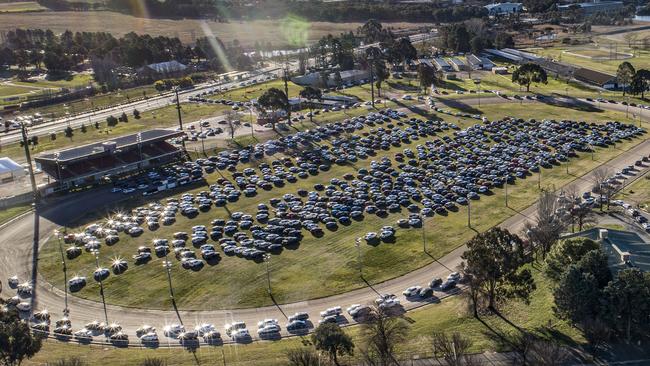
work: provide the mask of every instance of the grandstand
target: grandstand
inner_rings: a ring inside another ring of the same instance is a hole
[[[134,134],[122,136],[106,141],[81,146],[52,153],[43,154],[35,158],[36,165],[63,186],[68,187],[95,183],[106,177],[122,175],[172,162],[182,158],[183,152],[166,141],[181,136],[185,133],[162,129],[154,129]]]

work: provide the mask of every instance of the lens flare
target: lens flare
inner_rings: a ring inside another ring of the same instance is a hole
[[[281,32],[287,41],[289,45],[296,47],[303,47],[307,45],[307,42],[311,25],[309,22],[304,19],[294,15],[289,15],[282,20],[281,21],[280,26]]]
[[[224,50],[218,41],[217,43],[215,36],[210,28],[205,21],[201,21],[200,24],[202,30],[215,54],[223,66],[226,72],[234,71]]]

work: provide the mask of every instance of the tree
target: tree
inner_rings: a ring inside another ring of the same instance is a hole
[[[512,77],[513,82],[526,87],[526,91],[529,92],[530,90],[530,85],[533,83],[540,83],[547,84],[547,73],[542,67],[537,64],[531,63],[527,63],[522,65],[517,69],[513,72]]]
[[[420,63],[418,66],[418,77],[420,84],[421,89],[426,91],[436,80],[436,70],[432,67],[424,63]]]
[[[641,70],[637,70],[631,82],[630,87],[630,91],[635,95],[641,94],[641,98],[644,99],[645,92],[648,90],[648,85],[650,81],[650,71],[643,69],[639,69]]]
[[[564,271],[572,264],[577,264],[589,251],[601,249],[598,243],[590,239],[581,237],[576,237],[563,240],[558,243],[550,250],[547,258],[546,259],[546,272],[547,276],[555,280],[559,280]]]
[[[571,320],[570,321],[575,324],[587,319],[593,318],[599,313],[599,301],[600,293],[597,282],[593,275],[589,273],[583,273],[578,266],[573,264],[562,274],[557,286],[553,291],[554,300],[555,302],[554,311],[559,318]]]
[[[542,258],[545,258],[548,252],[564,230],[566,226],[566,224],[562,217],[557,213],[559,208],[557,196],[551,191],[543,190],[539,196],[534,223],[526,222],[525,227],[527,236],[534,247],[542,253]]]
[[[381,98],[381,87],[383,82],[389,78],[390,74],[388,69],[383,59],[377,59],[373,62],[374,66],[374,70],[375,86],[377,87],[378,95]]]
[[[232,140],[234,139],[235,131],[241,127],[241,124],[239,120],[236,112],[232,110],[227,110],[224,115],[226,124],[226,129],[228,132]]]
[[[530,262],[530,257],[525,253],[523,242],[518,236],[500,228],[493,228],[485,232],[478,234],[467,243],[467,249],[461,257],[466,263],[463,270],[466,274],[470,275],[476,283],[480,296],[486,297],[489,309],[496,310],[497,302],[503,299],[512,298],[519,298],[527,301],[531,292],[536,288],[530,270],[520,268],[525,264]]]
[[[409,327],[407,323],[402,319],[397,317],[392,317],[384,308],[372,307],[365,320],[361,325],[361,337],[363,341],[362,352],[367,360],[382,366],[386,366],[398,363],[395,357],[395,350],[398,344],[404,341],[408,335]]]
[[[643,272],[637,268],[627,268],[618,272],[616,278],[607,285],[604,290],[605,298],[607,302],[606,314],[611,324],[618,328],[622,326],[622,330],[628,342],[631,341],[632,333],[645,329],[649,326],[650,300],[650,274]]]
[[[467,365],[469,361],[467,354],[472,344],[470,339],[465,337],[458,332],[455,332],[450,336],[443,332],[434,332],[432,336],[432,345],[434,354],[438,357],[442,357],[442,361],[448,366],[456,366]]]
[[[576,264],[579,269],[584,273],[593,275],[599,289],[603,288],[612,280],[612,274],[608,262],[608,255],[600,248],[587,252]]]
[[[100,128],[100,124],[99,121],[95,121],[94,126],[97,130],[98,129]]]
[[[73,130],[69,125],[64,131],[66,137],[72,137],[74,133],[73,134]]]
[[[308,100],[308,105],[310,112],[309,117],[310,115],[310,122],[314,123],[313,122],[313,107],[314,105],[313,100],[318,100],[318,101],[322,100],[322,92],[320,89],[308,86],[303,89],[299,92],[300,97]]]
[[[124,111],[119,118],[119,121],[124,122],[128,122],[128,117]]]
[[[343,331],[337,324],[329,323],[323,323],[317,327],[311,337],[312,342],[317,350],[323,351],[327,353],[330,359],[335,365],[340,366],[338,359],[339,356],[352,355],[354,350],[354,344],[351,337],[345,333]]]
[[[33,146],[38,145],[39,141],[39,137],[36,135],[32,136],[31,135],[29,143]]]
[[[86,133],[87,132],[87,128],[86,128],[85,124],[82,123],[81,127],[80,125],[80,130],[82,133]]]
[[[615,191],[614,187],[608,184],[609,177],[613,174],[610,168],[606,167],[600,167],[594,171],[593,175],[594,179],[594,185],[592,188],[592,192],[598,193],[600,195],[605,198],[609,207],[609,203],[611,196]],[[602,213],[603,207],[603,203],[600,199],[599,204]]]
[[[513,37],[509,34],[507,33],[501,32],[496,35],[495,39],[494,44],[495,47],[500,49],[503,48],[510,48],[515,46]]]
[[[36,336],[32,335],[29,325],[25,322],[21,321],[18,315],[15,311],[7,311],[5,312],[0,312],[0,363],[9,366],[20,365],[24,359],[28,359],[34,356],[41,348],[41,338]]]
[[[636,72],[634,68],[630,62],[624,61],[618,66],[617,70],[616,77],[618,81],[623,87],[623,94],[625,97],[626,89],[629,87]]]
[[[333,80],[335,85],[337,89],[342,87],[343,85],[343,81],[341,75],[339,71],[336,71],[334,74]]]
[[[289,366],[317,366],[320,364],[318,355],[312,349],[304,347],[299,348],[290,349],[286,352]]]
[[[396,50],[400,57],[402,62],[406,62],[415,59],[417,56],[417,51],[411,42],[409,38],[405,37],[400,38],[396,44]]]
[[[258,100],[258,104],[262,109],[265,114],[267,109],[271,109],[275,115],[270,120],[273,128],[275,131],[275,126],[277,122],[277,118],[276,114],[278,110],[288,110],[289,106],[288,98],[284,92],[279,89],[275,88],[270,88],[260,96]]]
[[[586,319],[581,322],[580,327],[582,328],[583,334],[589,345],[590,350],[592,354],[594,353],[602,346],[608,341],[611,335],[611,328],[602,320],[598,318],[591,319]]]
[[[119,120],[115,117],[111,115],[106,118],[107,125],[110,127],[117,125],[118,121]]]
[[[135,109],[133,111],[133,115],[135,119],[140,119],[140,114],[139,110]]]
[[[55,134],[54,132],[50,134],[50,138],[52,141],[56,140],[56,132]]]

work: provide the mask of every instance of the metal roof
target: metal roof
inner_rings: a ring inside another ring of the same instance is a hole
[[[163,129],[154,129],[133,134],[117,137],[112,139],[90,144],[50,153],[43,154],[35,158],[36,161],[55,161],[64,162],[106,153],[104,148],[106,143],[114,143],[117,150],[133,146],[139,143],[147,143],[170,139],[181,135],[185,132]]]

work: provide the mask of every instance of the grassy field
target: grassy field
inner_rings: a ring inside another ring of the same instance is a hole
[[[646,175],[638,179],[632,184],[621,191],[616,195],[616,199],[620,199],[632,204],[635,204],[647,210],[650,206],[650,174],[646,174]]]
[[[93,81],[92,74],[84,73],[71,75],[68,79],[48,80],[43,78],[37,79],[32,79],[25,81],[12,80],[11,83],[4,83],[0,84],[0,105],[5,104],[13,104],[27,99],[30,94],[37,94],[45,92],[48,90],[57,91],[62,88],[71,88],[90,85]],[[66,113],[60,104],[48,107],[48,108],[61,111],[59,115]],[[11,97],[19,97],[19,100],[4,100]],[[40,111],[35,109],[33,112]],[[46,108],[38,108],[44,110]]]
[[[5,208],[0,208],[0,225],[21,214],[31,209],[31,204],[24,204]]]
[[[36,12],[48,10],[48,9],[42,6],[34,1],[21,1],[17,2],[0,3],[0,13],[13,13],[32,12]]]
[[[593,60],[588,58],[572,55],[563,51],[568,51],[570,52],[575,50],[581,53],[584,53],[583,47],[552,47],[554,48],[536,49],[531,50],[531,51],[545,57],[550,57],[556,60],[597,70],[614,75],[619,64],[624,61],[630,62],[636,69],[645,68],[650,68],[650,51],[642,50],[637,51],[634,57],[623,60],[619,59],[605,60]],[[619,46],[618,51],[632,53],[632,49],[627,49]]]
[[[160,19],[148,18],[145,13],[138,17],[106,11],[100,12],[52,12],[13,14],[0,14],[0,31],[12,30],[29,24],[31,28],[50,29],[56,33],[65,31],[110,32],[118,37],[132,31],[141,34],[160,35],[180,38],[182,42],[193,43],[197,38],[212,34],[228,44],[236,39],[244,46],[253,46],[256,41],[265,45],[269,43],[274,47],[303,46],[310,44],[329,34],[337,35],[342,32],[355,31],[362,23],[303,22],[291,23],[279,20],[234,21],[229,23],[221,23],[208,20],[186,19]],[[401,23],[382,23],[384,27],[391,27],[396,29],[413,28],[424,24],[403,22]],[[297,28],[289,24],[300,24]]]
[[[415,354],[421,359],[432,355],[430,342],[432,331],[460,332],[473,341],[471,352],[505,351],[509,348],[497,340],[497,335],[508,337],[519,332],[506,321],[546,338],[552,333],[556,335],[555,339],[573,345],[584,341],[579,331],[553,315],[552,308],[553,303],[551,289],[553,285],[543,274],[537,266],[533,266],[532,270],[537,288],[532,294],[529,305],[519,302],[510,302],[502,310],[504,318],[488,315],[483,316],[478,320],[468,315],[463,300],[458,297],[449,298],[438,304],[429,305],[406,314],[404,318],[410,325],[410,333],[407,341],[398,348],[399,359],[408,360]],[[138,365],[147,357],[158,357],[163,359],[169,364],[224,364],[242,366],[265,366],[286,365],[286,350],[309,344],[309,337],[297,337],[274,342],[260,342],[244,345],[230,345],[223,347],[223,354],[218,347],[200,347],[194,355],[188,351],[160,349],[155,350],[139,349],[119,349],[110,347],[86,346],[49,341],[44,343],[43,348],[32,360],[24,362],[27,366],[46,362],[52,362],[65,357],[78,357],[92,365],[102,363],[107,364]],[[359,328],[354,326],[345,329],[359,346]],[[354,357],[342,360],[347,364],[353,364],[360,360]]]
[[[273,256],[270,267],[274,298],[279,304],[330,295],[365,286],[355,275],[356,261],[355,238],[408,215],[404,212],[382,219],[370,215],[361,222],[340,227],[336,234],[327,232],[324,239],[313,238],[308,233],[297,250],[285,250],[281,255]],[[184,309],[206,309],[261,306],[272,304],[263,285],[264,265],[240,259],[226,257],[217,265],[209,266],[198,272],[185,271],[176,265],[173,270],[178,306]],[[223,208],[216,208],[191,220],[180,216],[176,224],[153,232],[147,231],[137,239],[123,237],[120,243],[102,250],[100,261],[106,265],[115,256],[130,257],[139,245],[146,244],[156,237],[170,237],[173,232],[198,224],[208,224],[212,218],[229,216],[233,211],[254,212],[256,204],[287,193],[293,193],[299,188],[311,189],[313,185],[369,165],[369,159],[357,162],[354,166],[338,166],[292,185],[261,192],[253,199],[244,198]],[[365,278],[372,284],[392,278],[430,263],[433,259],[422,252],[421,231],[417,229],[398,230],[396,244],[361,247]],[[168,298],[155,296],[165,288],[164,274],[155,260],[146,265],[133,267],[122,276],[111,276],[105,283],[107,301],[112,303],[153,308],[169,308]],[[498,223],[531,204],[538,194],[536,176],[522,181],[508,189],[510,209],[503,206],[503,191],[495,188],[493,197],[486,196],[472,204],[474,230],[483,231]],[[475,233],[466,227],[466,216],[460,207],[460,213],[426,219],[425,225],[430,254],[435,258],[442,256],[469,239]],[[627,141],[614,148],[597,151],[594,161],[586,154],[571,162],[570,175],[566,174],[564,167],[543,170],[543,187],[561,186],[617,155],[639,141]],[[556,116],[566,118],[597,120],[596,114],[562,109],[555,111],[553,106],[528,107],[515,109],[525,118],[530,117],[540,119]],[[46,244],[40,254],[41,268],[43,276],[56,285],[63,281],[54,244]],[[68,264],[68,268],[73,272],[89,276],[95,266],[90,255],[83,255]],[[98,297],[98,287],[92,283],[77,295],[94,300]],[[498,105],[496,110],[486,110],[486,114],[514,114],[512,105]],[[382,156],[390,156],[408,146],[380,152],[371,160],[377,160]],[[464,127],[477,121],[443,117]],[[144,278],[148,278],[148,287],[136,286]],[[213,182],[219,175],[215,173],[207,178],[208,183]],[[226,178],[231,180],[230,173],[223,172]],[[194,192],[206,189],[200,186]],[[108,210],[98,215],[108,215]]]

